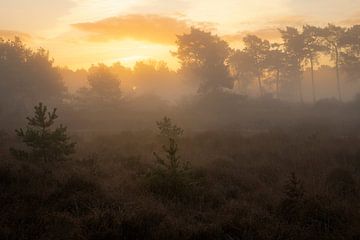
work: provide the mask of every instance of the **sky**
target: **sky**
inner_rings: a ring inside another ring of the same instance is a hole
[[[193,26],[214,32],[225,39],[233,46],[237,46],[245,34],[256,34],[264,38],[275,41],[279,36],[276,29],[286,26],[301,26],[305,24],[323,25],[330,23],[345,25],[360,24],[360,0],[232,0],[134,0],[0,0],[0,36],[7,38],[18,36],[31,47],[43,47],[49,50],[57,65],[72,68],[86,68],[93,64],[101,62],[108,64],[119,61],[125,65],[132,66],[136,61],[150,59],[167,61],[172,68],[176,68],[178,62],[171,56],[171,52],[177,48],[174,43],[177,34],[186,33]]]

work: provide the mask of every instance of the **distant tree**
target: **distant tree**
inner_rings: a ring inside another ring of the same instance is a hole
[[[247,92],[248,87],[251,83],[255,77],[253,71],[250,70],[253,68],[251,60],[252,60],[250,55],[249,53],[242,50],[237,50],[233,52],[233,53],[229,58],[228,63],[229,61],[230,70],[232,74],[236,80],[238,84],[241,89],[240,90],[246,94]]]
[[[191,76],[200,81],[200,86],[198,90],[201,93],[207,93],[219,90],[222,88],[232,88],[234,81],[230,74],[226,61],[231,51],[229,44],[217,36],[207,32],[194,28],[192,28],[190,33],[177,36],[177,51],[173,54],[179,59],[181,66],[181,72],[188,76]]]
[[[254,35],[249,35],[243,38],[243,40],[245,45],[244,52],[248,54],[250,57],[251,71],[256,78],[258,82],[258,84],[260,96],[264,96],[264,92],[262,83],[262,79],[265,73],[265,71],[267,67],[267,57],[269,53],[270,49],[270,45],[269,41],[265,40],[263,40]]]
[[[70,141],[70,139],[66,132],[67,128],[61,125],[59,127],[53,128],[54,122],[58,117],[54,108],[52,112],[47,112],[47,107],[40,103],[34,107],[35,111],[35,117],[27,117],[28,123],[25,129],[19,128],[21,129],[16,130],[17,135],[31,150],[30,152],[16,149],[11,149],[11,153],[18,159],[40,159],[44,161],[53,161],[62,160],[74,152],[75,147],[75,143]]]
[[[305,57],[304,46],[304,36],[296,28],[288,27],[284,30],[280,30],[281,35],[283,40],[284,48],[286,55],[286,76],[290,81],[291,86],[294,83],[297,87],[299,95],[300,102],[303,102],[302,82],[303,74],[303,67],[302,63],[303,63]]]
[[[243,40],[245,47],[242,51],[238,50],[234,52],[229,59],[230,66],[231,66],[237,78],[242,78],[242,81],[247,81],[247,82],[255,80],[259,83],[258,84],[260,96],[263,96],[263,90],[262,79],[265,73],[266,67],[267,56],[269,52],[270,48],[270,44],[267,40],[263,40],[254,35],[249,35],[245,37],[244,36]]]
[[[286,63],[286,55],[283,50],[282,48],[283,46],[282,45],[277,43],[272,43],[274,44],[271,44],[270,50],[267,55],[267,59],[266,64],[267,67],[270,72],[275,72],[275,81],[276,97],[279,98],[280,96],[281,78],[284,74]]]
[[[343,70],[346,74],[347,79],[351,81],[360,81],[360,25],[355,25],[348,29],[345,33],[343,39],[342,37],[342,42],[345,48],[341,55],[342,57],[342,68]]]
[[[321,30],[320,35],[326,47],[326,48],[325,52],[329,54],[334,62],[336,71],[337,87],[339,101],[342,101],[341,78],[340,80],[340,67],[342,59],[342,55],[344,50],[345,45],[344,42],[344,37],[346,29],[342,27],[331,24],[328,25],[328,26],[322,29]]]
[[[120,81],[116,75],[112,72],[110,68],[103,64],[100,64],[96,66],[92,66],[89,70],[88,77],[88,81],[90,86],[90,90],[97,96],[104,101],[117,99],[121,96],[120,85]]]
[[[304,41],[304,47],[305,61],[310,63],[311,78],[312,86],[313,101],[316,102],[316,92],[315,88],[314,71],[314,65],[318,63],[318,59],[321,52],[325,50],[323,45],[321,42],[320,33],[320,29],[316,27],[308,25],[303,26],[303,31],[302,33]]]
[[[87,106],[101,106],[115,104],[119,102],[121,98],[120,81],[115,73],[111,69],[111,68],[103,64],[99,64],[91,67],[88,72],[88,77],[89,88],[82,88],[78,90],[77,94],[79,101]]]
[[[16,109],[40,101],[60,102],[65,97],[66,89],[63,81],[58,69],[53,66],[53,60],[49,58],[49,53],[45,50],[41,48],[35,51],[27,47],[19,38],[15,38],[15,40],[4,40],[0,38],[0,91],[1,101],[0,105],[6,106],[7,109]],[[12,108],[8,106],[13,106]]]
[[[172,86],[177,78],[177,75],[175,71],[170,70],[166,62],[162,61],[149,60],[147,61],[140,61],[135,64],[133,72],[133,83],[136,87],[136,91],[139,93],[155,94],[165,96],[172,90]]]

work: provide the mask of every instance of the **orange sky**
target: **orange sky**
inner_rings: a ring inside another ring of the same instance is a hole
[[[31,46],[48,48],[57,65],[73,68],[89,67],[93,63],[103,62],[109,64],[119,61],[126,65],[131,66],[136,61],[150,58],[169,62],[170,67],[176,68],[177,64],[170,51],[175,49],[174,42],[176,34],[180,34],[187,31],[191,26],[195,26],[214,31],[235,46],[246,33],[255,33],[262,37],[273,39],[278,37],[277,28],[287,25],[300,26],[305,23],[321,25],[329,22],[341,24],[355,24],[360,23],[360,0],[264,0],[260,1],[252,0],[225,0],[221,1],[209,0],[66,0],[2,0],[0,11],[0,35],[6,38],[18,35]]]

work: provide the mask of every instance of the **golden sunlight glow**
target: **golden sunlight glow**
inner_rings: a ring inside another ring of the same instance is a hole
[[[120,61],[125,65],[132,67],[138,60],[154,59],[167,61],[172,69],[179,65],[170,52],[174,47],[175,36],[188,31],[191,26],[195,26],[210,30],[224,38],[232,46],[239,46],[239,42],[245,34],[254,34],[275,41],[279,36],[277,29],[286,25],[301,26],[305,22],[309,24],[323,24],[330,22],[343,24],[359,22],[360,0],[347,1],[346,5],[339,0],[332,0],[331,9],[326,8],[328,0],[311,1],[279,0],[265,0],[261,1],[245,0],[225,0],[220,3],[216,0],[175,0],[171,1],[159,0],[55,0],[44,2],[41,9],[26,0],[18,0],[3,2],[0,11],[0,37],[21,36],[26,43],[34,47],[43,47],[49,50],[57,65],[73,68],[86,68],[99,62],[109,64]]]

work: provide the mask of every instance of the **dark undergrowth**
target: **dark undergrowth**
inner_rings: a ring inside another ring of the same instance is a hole
[[[20,161],[13,159],[8,153],[8,147],[15,144],[9,135],[1,134],[0,193],[0,239],[107,239],[225,239],[360,239],[359,193],[360,175],[360,139],[355,137],[334,135],[312,130],[297,129],[290,131],[273,131],[247,136],[232,132],[206,132],[187,135],[178,141],[180,158],[190,163],[189,167],[174,174],[168,171],[159,171],[152,153],[161,151],[160,138],[151,133],[141,132],[129,132],[116,135],[102,135],[83,138],[77,137],[77,153],[69,160],[60,162]]]

